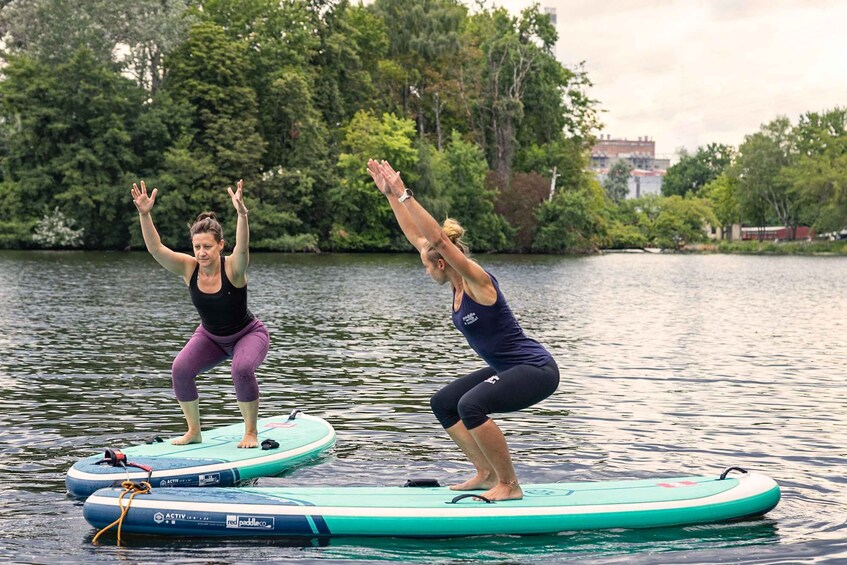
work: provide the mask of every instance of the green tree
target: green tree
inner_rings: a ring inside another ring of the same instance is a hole
[[[196,20],[195,15],[188,9],[192,0],[135,0],[129,3],[119,3],[107,2],[112,8],[120,6],[116,19],[117,43],[112,53],[125,51],[122,47],[127,46],[121,62],[138,84],[155,96],[161,86],[165,71],[164,61],[166,56],[182,42],[187,30]],[[76,6],[90,5],[89,1]]]
[[[383,20],[362,5],[351,6],[347,0],[343,0],[327,8],[322,17],[316,17],[319,45],[312,55],[309,62],[314,74],[314,98],[316,107],[320,109],[330,130],[339,131],[333,124],[347,124],[357,111],[370,109],[390,111],[389,106],[378,96],[377,79],[379,66],[385,59],[388,48],[387,27]]]
[[[723,173],[732,161],[734,151],[732,147],[722,144],[711,143],[704,147],[699,147],[693,155],[689,154],[683,149],[680,153],[680,158],[677,163],[668,168],[662,182],[662,194],[666,196],[677,195],[684,196],[690,192],[697,193],[700,189]]]
[[[479,48],[484,58],[481,94],[475,105],[485,147],[491,169],[507,182],[511,177],[513,162],[518,146],[518,130],[525,115],[524,98],[533,73],[537,71],[545,58],[552,57],[552,48],[557,38],[556,31],[549,18],[541,14],[537,4],[523,11],[519,17],[513,17],[503,8],[475,14],[472,29],[479,43]]]
[[[588,157],[583,140],[578,137],[560,137],[554,141],[542,144],[531,144],[520,151],[516,159],[514,169],[519,172],[526,173],[536,173],[551,178],[555,174],[555,190],[576,190],[583,186],[586,180],[593,177],[593,173],[588,170]]]
[[[783,225],[793,234],[800,219],[803,204],[802,197],[792,190],[790,183],[783,173],[784,169],[795,163],[796,155],[789,119],[780,117],[762,126],[759,132],[746,136],[740,147],[733,172],[738,180],[738,194],[743,207],[754,209],[759,201],[768,204],[770,215]]]
[[[625,199],[629,191],[628,183],[633,169],[627,161],[621,159],[615,162],[610,168],[607,176],[603,183],[603,186],[608,196],[613,202],[618,203]]]
[[[443,190],[450,203],[450,215],[458,219],[467,230],[467,239],[472,249],[483,251],[502,250],[510,246],[513,233],[505,218],[495,212],[494,207],[497,193],[486,186],[486,174],[487,168],[485,158],[479,147],[462,139],[458,132],[452,132],[450,143],[443,153],[447,171],[437,181],[443,186]]]
[[[607,249],[642,249],[648,245],[648,239],[640,229],[635,225],[629,225],[624,223],[617,219],[613,219],[609,226],[607,234]]]
[[[155,92],[160,85],[164,70],[163,56],[179,44],[191,19],[188,9],[190,0],[135,0],[131,2],[114,2],[110,0],[88,0],[84,2],[73,2],[66,0],[12,0],[0,13],[0,36],[4,36],[7,49],[17,53],[24,53],[43,62],[54,64],[67,62],[78,49],[86,48],[103,64],[117,64],[135,78],[137,84]]]
[[[605,240],[608,227],[606,196],[604,190],[596,180],[590,179],[581,190],[557,192],[551,200],[542,204],[539,210],[539,224],[532,250],[539,252],[568,253],[583,253],[594,252],[600,248]]]
[[[275,107],[279,102],[279,80],[285,81],[290,73],[298,74],[297,81],[304,81],[310,100],[314,91],[312,74],[308,61],[319,48],[319,39],[315,33],[319,24],[308,2],[281,2],[274,0],[205,0],[198,12],[206,24],[225,33],[230,42],[239,46],[239,81],[253,90],[259,114],[263,116],[277,112]],[[267,125],[264,119],[257,124],[261,135],[272,146],[278,134],[275,128],[276,124]],[[275,165],[276,159],[270,158],[271,163]]]
[[[655,244],[656,234],[655,223],[661,211],[661,203],[665,198],[657,195],[647,195],[639,198],[623,200],[615,209],[612,218],[612,246],[621,247],[614,242],[622,236],[632,238],[630,228],[634,228],[641,234],[646,245]]]
[[[738,181],[734,176],[724,173],[708,183],[701,191],[704,197],[708,199],[719,223],[723,230],[724,234],[731,233],[731,225],[742,222],[742,209],[738,194]]]
[[[803,115],[794,129],[798,153],[797,161],[783,170],[783,176],[790,186],[793,192],[799,195],[806,204],[806,217],[818,231],[840,231],[847,226],[847,109],[836,108],[823,113],[810,112]]]
[[[5,80],[0,83],[7,154],[3,162],[5,180],[1,197],[6,206],[0,213],[0,222],[20,237],[22,226],[34,227],[34,222],[58,208],[68,221],[83,230],[85,247],[124,247],[128,236],[125,226],[126,177],[140,162],[132,150],[134,125],[143,109],[143,93],[133,83],[102,63],[90,50],[82,48],[67,62],[53,66],[24,56],[10,57],[8,66],[4,68]],[[7,233],[6,244],[11,244]]]
[[[661,247],[679,250],[687,244],[704,241],[707,237],[705,229],[707,224],[715,226],[719,223],[707,201],[700,198],[684,198],[677,195],[663,198],[660,202],[660,211],[654,222],[655,242]]]
[[[215,209],[224,219],[232,215],[225,188],[241,178],[254,179],[258,174],[265,145],[258,131],[258,119],[256,97],[245,76],[245,43],[229,39],[222,28],[206,21],[190,27],[187,39],[168,57],[168,73],[162,89],[177,102],[184,104],[191,109],[190,126],[184,134],[189,140],[183,147],[198,164],[194,172],[178,180],[195,183],[188,185],[180,184],[169,189],[183,191],[191,205],[198,209]]]
[[[325,210],[325,196],[327,188],[332,185],[334,177],[330,161],[329,134],[320,112],[315,106],[308,79],[300,70],[290,69],[273,83],[267,102],[269,110],[263,117],[264,130],[268,136],[268,143],[264,158],[264,172],[261,183],[261,195],[302,220],[309,231],[317,233],[322,223]]]
[[[414,186],[418,153],[414,145],[415,125],[413,121],[397,117],[391,114],[384,114],[381,119],[368,112],[358,112],[348,126],[342,146],[344,150],[338,159],[339,183],[329,191],[328,200],[333,212],[333,224],[329,237],[328,246],[336,250],[373,250],[406,249],[390,208],[384,197],[375,187],[365,167],[369,158],[388,160],[396,170],[400,171],[407,186]]]
[[[449,165],[446,161],[445,153],[438,150],[424,138],[419,138],[415,141],[418,152],[418,161],[416,167],[415,175],[418,179],[415,185],[415,192],[416,196],[423,206],[436,218],[448,217],[451,206],[451,201],[441,180],[449,177]]]
[[[102,64],[111,63],[113,50],[118,42],[126,10],[119,4],[105,0],[92,0],[80,3],[67,0],[13,0],[0,11],[0,28],[3,32],[5,47],[14,53],[25,54],[42,62],[56,64],[66,62],[81,48],[85,48]]]
[[[389,42],[388,56],[398,64],[399,81],[391,85],[396,91],[403,108],[397,108],[403,115],[415,118],[420,136],[426,135],[431,128],[436,132],[436,145],[441,148],[441,98],[446,76],[449,72],[449,63],[460,50],[461,27],[466,17],[467,10],[458,0],[430,0],[423,2],[412,0],[376,0],[373,5],[374,11],[383,19]],[[433,125],[429,127],[430,117]]]

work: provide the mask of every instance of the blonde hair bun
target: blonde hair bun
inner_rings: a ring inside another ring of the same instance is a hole
[[[469,254],[469,249],[463,240],[463,237],[465,233],[465,229],[460,225],[458,221],[448,217],[444,221],[442,225],[442,230],[449,240],[465,254]]]

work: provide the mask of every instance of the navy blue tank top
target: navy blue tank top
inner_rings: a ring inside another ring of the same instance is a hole
[[[189,285],[189,291],[192,301],[200,316],[202,325],[206,330],[215,335],[226,336],[236,334],[254,320],[254,316],[247,307],[247,286],[239,288],[231,284],[225,272],[225,258],[221,256],[221,289],[215,293],[204,293],[198,287],[199,263],[192,274]]]
[[[510,309],[495,277],[488,272],[497,293],[496,302],[490,306],[481,305],[464,293],[459,309],[452,312],[452,322],[465,337],[472,348],[486,363],[497,371],[501,372],[518,365],[544,366],[551,358],[550,353],[536,341],[526,336]]]

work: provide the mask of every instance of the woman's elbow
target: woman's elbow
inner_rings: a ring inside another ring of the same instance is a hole
[[[450,241],[446,234],[441,230],[439,231],[438,237],[433,238],[429,243],[432,248],[436,250],[442,249],[450,243]]]

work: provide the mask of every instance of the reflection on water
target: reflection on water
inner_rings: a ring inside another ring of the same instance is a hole
[[[667,551],[687,562],[805,560],[847,556],[844,483],[847,389],[844,383],[847,263],[843,258],[615,255],[587,258],[480,256],[481,262],[495,273],[526,331],[552,350],[563,372],[558,393],[533,409],[497,418],[509,438],[520,477],[525,483],[718,473],[730,464],[753,468],[773,476],[783,487],[783,501],[766,519],[721,525],[641,531],[569,532],[554,536],[508,536],[422,541],[393,539],[268,541],[131,539],[123,549],[90,547],[92,532],[82,518],[80,504],[64,497],[64,472],[78,458],[155,435],[180,433],[182,422],[170,389],[169,363],[194,330],[198,318],[180,281],[157,266],[147,254],[2,252],[0,256],[0,496],[0,557],[34,560],[48,550],[75,560],[112,559],[119,554],[134,561],[308,559],[448,561],[666,561]],[[431,283],[414,255],[333,255],[301,256],[253,254],[250,272],[250,305],[271,331],[271,351],[259,374],[263,414],[288,413],[294,406],[328,419],[338,429],[338,446],[321,460],[260,481],[259,485],[397,485],[413,474],[454,482],[470,471],[428,410],[429,395],[452,378],[481,366],[449,320],[449,290]],[[240,419],[226,365],[199,379],[204,425],[220,425]]]

